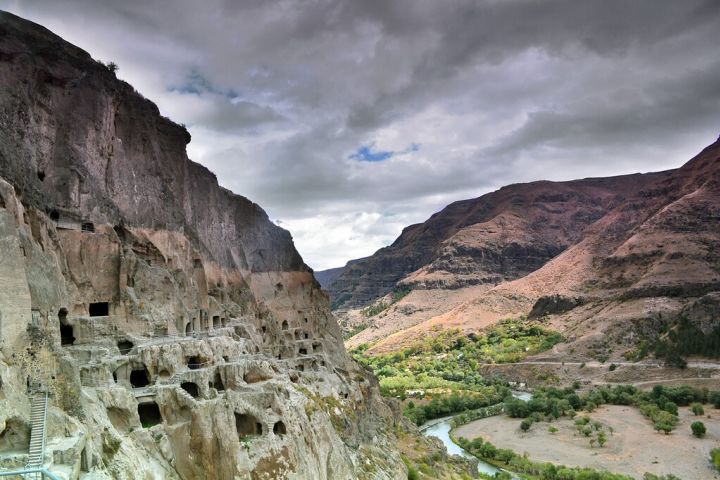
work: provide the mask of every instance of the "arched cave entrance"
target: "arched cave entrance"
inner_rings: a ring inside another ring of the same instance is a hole
[[[141,388],[149,385],[150,381],[149,378],[149,374],[146,368],[143,367],[142,369],[135,369],[131,371],[130,378],[130,382],[133,388]]]
[[[253,415],[247,414],[242,414],[235,412],[235,417],[236,429],[239,437],[262,435],[262,425]]]
[[[189,321],[185,327],[185,334],[186,336],[190,336],[192,332],[192,325]]]
[[[201,363],[202,365],[201,359],[197,356],[192,356],[187,359],[187,365],[190,370],[194,370],[200,368]]]
[[[284,435],[288,432],[287,431],[285,424],[281,421],[279,421],[274,424],[273,429],[273,433],[276,435]]]
[[[220,316],[213,316],[212,319],[212,324],[210,328],[212,328],[212,329],[220,327]]]
[[[287,330],[289,329],[289,325],[287,321],[286,320],[282,322],[282,326],[281,327],[283,331]]]
[[[143,403],[138,405],[138,414],[143,428],[148,428],[158,424],[162,423],[162,417],[157,403],[153,402]]]
[[[184,382],[179,386],[188,393],[194,398],[198,398],[199,396],[199,390],[198,385],[192,382]]]
[[[127,340],[120,340],[117,345],[119,350],[122,355],[126,355],[130,352],[134,345],[131,341]]]

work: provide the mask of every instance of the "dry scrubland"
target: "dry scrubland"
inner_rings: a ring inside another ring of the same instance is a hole
[[[669,436],[654,431],[651,423],[635,407],[617,406],[602,406],[588,416],[615,430],[604,447],[590,447],[588,439],[577,433],[573,420],[563,418],[552,423],[536,422],[528,432],[522,432],[519,427],[520,420],[502,416],[496,416],[472,422],[457,428],[453,433],[456,438],[463,437],[473,439],[479,436],[500,448],[509,448],[519,453],[527,452],[532,460],[549,462],[571,466],[581,466],[603,469],[640,478],[646,472],[657,474],[673,474],[684,480],[706,480],[720,479],[720,474],[712,469],[709,463],[709,450],[720,445],[720,410],[707,406],[704,416],[696,417],[686,408],[679,408],[679,425]],[[689,425],[696,420],[701,420],[707,428],[707,435],[701,439],[693,438]],[[551,424],[559,430],[553,434],[547,430]]]

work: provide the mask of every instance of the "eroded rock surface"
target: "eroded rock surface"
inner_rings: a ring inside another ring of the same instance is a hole
[[[159,115],[157,107],[84,52],[39,26],[0,12],[0,313],[0,468],[25,465],[30,432],[28,387],[39,385],[52,393],[45,464],[63,478],[306,479],[402,478],[407,473],[395,446],[393,427],[397,414],[380,399],[375,378],[346,357],[338,326],[330,313],[328,299],[295,249],[289,233],[271,223],[261,207],[220,187],[211,172],[186,158],[185,146],[190,139],[186,129]]]

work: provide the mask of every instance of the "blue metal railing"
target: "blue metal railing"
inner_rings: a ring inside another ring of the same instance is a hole
[[[18,476],[23,477],[29,474],[41,474],[41,478],[48,478],[51,480],[62,480],[58,477],[44,468],[27,468],[25,469],[9,471],[4,471],[0,472],[0,477],[14,476]]]

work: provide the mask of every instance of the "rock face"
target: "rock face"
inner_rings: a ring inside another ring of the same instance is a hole
[[[509,186],[475,199],[456,202],[435,214],[424,223],[407,227],[393,244],[380,250],[370,257],[349,262],[335,280],[326,287],[336,308],[359,307],[386,294],[398,285],[410,288],[459,288],[471,285],[494,284],[519,278],[537,269],[583,237],[585,229],[617,206],[634,190],[655,181],[658,174],[625,176],[606,179],[590,179],[558,183],[545,181]]]
[[[187,130],[160,116],[157,107],[87,54],[39,26],[0,11],[0,305],[0,468],[25,465],[29,440],[28,385],[51,391],[46,464],[63,478],[306,479],[402,478],[407,472],[395,448],[391,429],[397,414],[380,399],[375,379],[346,356],[337,324],[330,313],[328,299],[294,247],[289,233],[271,223],[261,207],[219,186],[213,173],[186,158]]]
[[[365,323],[367,327],[349,341],[350,347],[365,342],[375,343],[371,351],[392,351],[435,328],[452,326],[470,330],[484,327],[504,317],[527,315],[549,318],[552,325],[571,338],[569,350],[581,351],[587,345],[595,352],[610,350],[608,342],[623,346],[614,350],[615,356],[630,348],[637,338],[657,335],[666,323],[702,297],[708,295],[690,313],[708,316],[702,308],[713,312],[715,293],[720,290],[720,141],[716,141],[679,169],[655,173],[557,183],[547,182],[513,185],[479,198],[450,205],[423,224],[408,227],[394,244],[367,258],[351,262],[328,288],[334,303],[346,308],[374,301],[392,289],[412,289],[411,293],[376,316],[359,320],[357,310],[341,312],[349,324]],[[703,331],[712,331],[717,325],[717,317],[713,325],[701,320]]]

